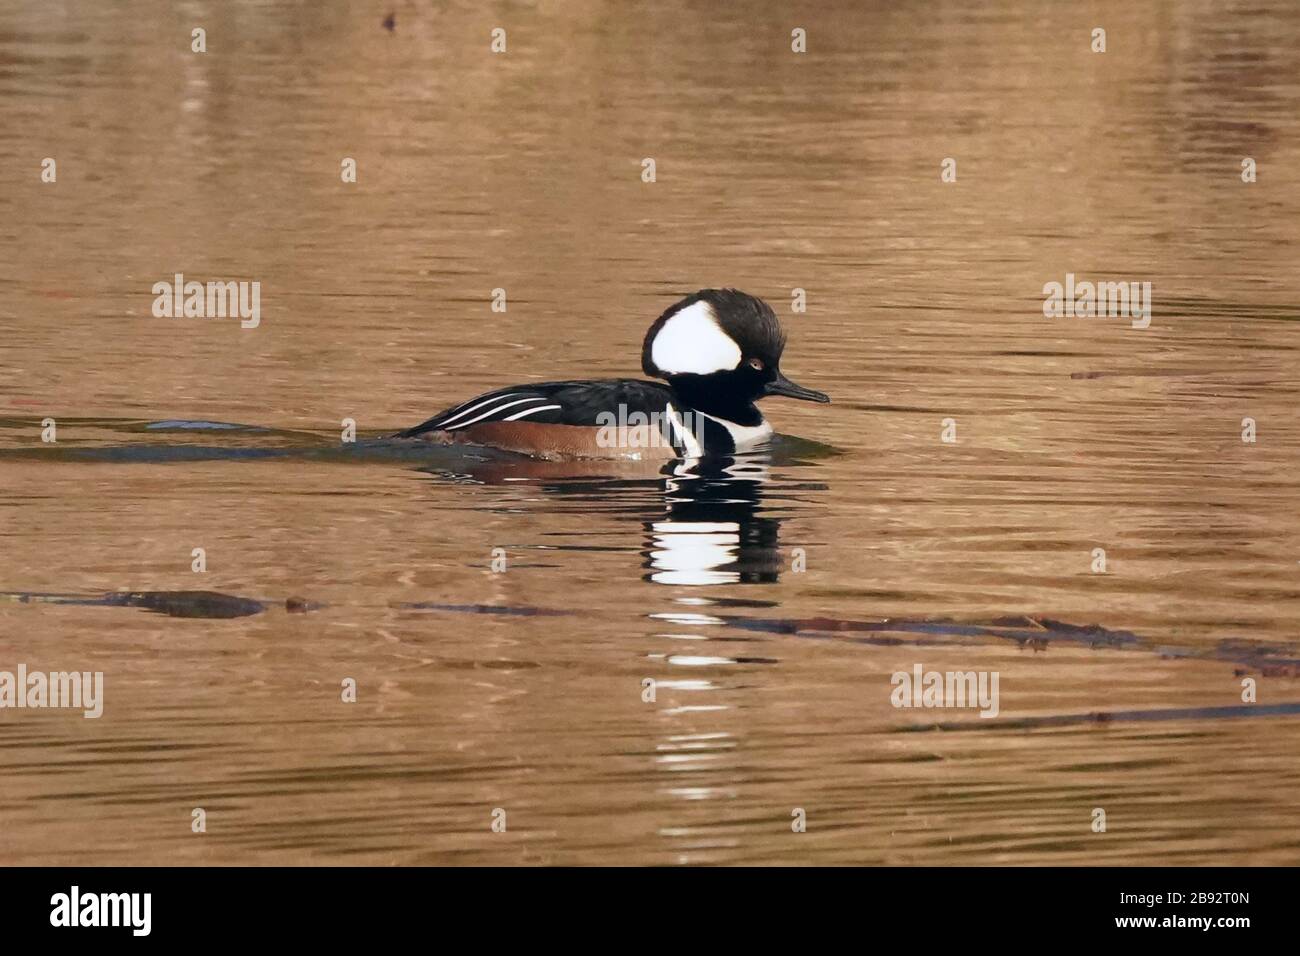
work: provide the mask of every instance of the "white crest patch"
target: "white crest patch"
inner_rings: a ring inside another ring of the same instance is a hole
[[[737,369],[742,357],[741,348],[720,328],[711,304],[703,301],[698,301],[676,313],[666,321],[654,338],[651,349],[651,360],[660,370],[668,374],[706,374]]]

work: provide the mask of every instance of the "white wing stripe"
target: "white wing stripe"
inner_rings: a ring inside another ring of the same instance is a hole
[[[535,396],[520,399],[497,406],[473,418],[450,427],[450,430],[466,427],[484,419],[491,417],[498,414],[508,408],[529,402],[544,402],[545,399]],[[443,429],[449,426],[443,425]]]
[[[519,393],[510,393],[510,394],[494,396],[490,398],[486,399],[460,411],[443,421],[438,427],[444,428],[451,423],[485,405],[512,397]]]
[[[552,409],[559,409],[563,406],[556,404],[545,405],[524,410],[513,414],[502,420],[504,421],[513,421],[534,413]]]

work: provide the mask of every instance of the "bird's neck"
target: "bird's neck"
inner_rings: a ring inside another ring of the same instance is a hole
[[[696,410],[714,418],[746,427],[760,427],[765,419],[750,397],[718,389],[701,380],[679,379],[670,382],[675,397],[682,408]]]

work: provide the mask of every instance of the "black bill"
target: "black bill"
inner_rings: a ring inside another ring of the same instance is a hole
[[[766,384],[764,394],[771,396],[782,396],[821,403],[829,403],[831,400],[829,396],[821,392],[806,388],[791,381],[778,371],[776,379]]]

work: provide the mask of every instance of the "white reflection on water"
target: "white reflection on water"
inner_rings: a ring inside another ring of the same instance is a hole
[[[738,523],[682,522],[660,522],[653,526],[653,540],[656,546],[652,553],[652,566],[655,570],[650,579],[662,584],[703,585],[734,583],[741,577],[738,571],[716,570],[735,561],[740,546],[740,528]]]

